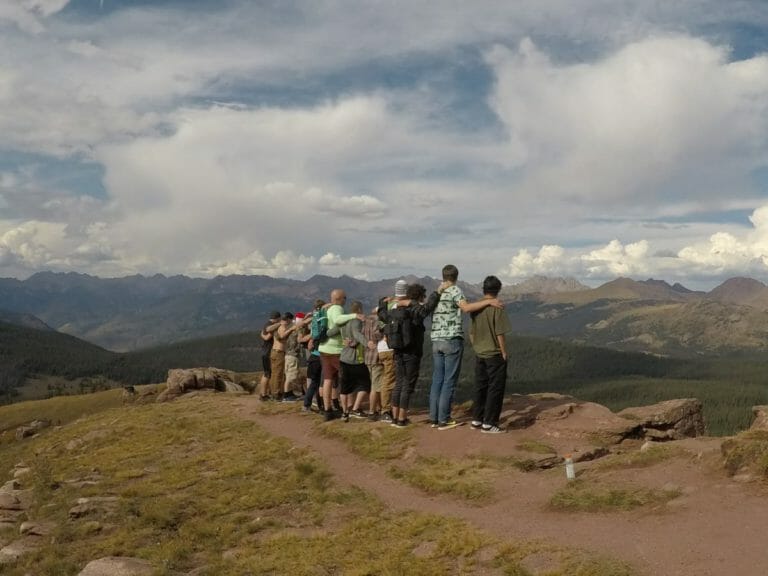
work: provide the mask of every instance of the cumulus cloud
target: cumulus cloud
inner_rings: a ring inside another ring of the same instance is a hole
[[[725,232],[721,231],[683,247],[676,252],[662,249],[653,250],[653,242],[646,240],[624,244],[617,238],[604,245],[583,250],[564,248],[560,246],[542,246],[536,255],[522,248],[499,273],[507,278],[514,279],[526,278],[535,274],[554,276],[574,275],[587,279],[607,280],[619,276],[645,278],[650,276],[665,277],[676,280],[688,278],[721,278],[738,275],[751,274],[762,276],[768,274],[768,204],[755,210],[749,219],[753,227],[740,233]]]
[[[768,56],[735,56],[721,36],[704,35],[696,29],[727,31],[732,21],[767,27],[768,19],[759,2],[739,2],[738,10],[715,0],[685,0],[663,4],[623,0],[526,0],[512,4],[498,0],[418,6],[399,0],[376,6],[297,2],[286,9],[241,2],[184,6],[162,2],[78,18],[87,8],[80,2],[58,18],[67,0],[24,0],[0,5],[0,108],[4,149],[97,163],[104,169],[105,199],[66,189],[37,171],[0,170],[0,236],[28,224],[38,229],[22,251],[19,239],[0,244],[0,262],[114,273],[153,272],[201,274],[254,273],[299,276],[322,272],[378,276],[382,271],[437,272],[444,261],[455,261],[465,277],[480,277],[508,262],[506,273],[517,278],[530,274],[607,275],[659,274],[679,266],[703,275],[762,265],[760,213],[753,214],[754,230],[690,218],[698,212],[755,209],[763,194],[751,175],[768,160]]]
[[[731,63],[727,49],[690,36],[658,36],[634,42],[598,61],[573,64],[556,64],[530,40],[523,40],[516,51],[499,46],[489,52],[488,59],[498,77],[491,104],[508,131],[510,161],[525,168],[523,188],[551,197],[655,204],[658,198],[694,192],[700,198],[720,196],[727,183],[742,179],[745,165],[762,163],[766,145],[764,134],[768,128],[768,102],[761,96],[768,88],[768,55]]]

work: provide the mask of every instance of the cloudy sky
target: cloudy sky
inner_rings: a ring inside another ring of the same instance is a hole
[[[207,277],[223,274],[261,274],[304,279],[316,273],[374,279],[409,274],[437,276],[443,263],[455,263],[469,282],[494,272],[509,282],[534,275],[573,276],[592,286],[619,276],[666,279],[705,289],[737,274],[768,280],[768,4],[763,0],[511,0],[362,2],[355,0],[0,0],[0,277],[24,278],[39,270],[76,271],[102,276],[163,273]]]

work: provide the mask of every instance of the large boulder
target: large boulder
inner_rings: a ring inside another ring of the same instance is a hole
[[[618,412],[618,416],[625,418],[642,426],[646,437],[655,440],[676,440],[704,435],[706,431],[701,402],[694,398],[663,401],[654,405],[628,408]]]
[[[755,418],[749,430],[764,430],[768,431],[768,406],[763,405],[752,406],[752,410]]]
[[[51,422],[47,420],[35,420],[27,424],[17,427],[15,435],[17,440],[20,440],[37,435],[42,430],[50,426]]]
[[[212,367],[207,368],[175,369],[169,370],[165,389],[158,397],[156,401],[160,402],[174,399],[184,393],[192,390],[211,389],[219,391],[236,392],[242,392],[246,389],[238,382],[239,378],[236,372]]]

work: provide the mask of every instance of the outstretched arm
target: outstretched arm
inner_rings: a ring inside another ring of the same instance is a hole
[[[458,305],[462,312],[467,313],[477,312],[489,306],[492,306],[500,309],[504,309],[504,304],[497,298],[485,298],[475,302],[470,303],[465,300],[459,301]]]

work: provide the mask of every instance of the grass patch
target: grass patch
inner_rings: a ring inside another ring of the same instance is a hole
[[[597,485],[594,481],[576,480],[570,482],[563,488],[557,491],[550,500],[550,507],[556,510],[574,512],[624,511],[644,507],[657,507],[681,495],[681,490],[661,490],[630,487],[604,487]]]
[[[440,456],[420,456],[413,461],[391,467],[389,473],[395,478],[404,481],[429,494],[447,494],[459,497],[470,502],[483,503],[490,501],[494,495],[493,483],[504,470],[508,471],[514,468],[523,468],[524,464],[513,458],[503,458],[488,456],[476,456],[460,459],[452,459]]]
[[[537,440],[529,439],[524,439],[516,445],[517,450],[538,454],[542,454],[546,455],[551,454],[557,454],[557,451],[551,446]]]
[[[549,576],[635,576],[636,572],[629,565],[593,552],[588,553],[578,550],[568,549],[552,545],[545,542],[528,542],[520,544],[505,544],[499,547],[495,562],[496,570],[508,576],[531,576],[539,574]]]
[[[73,421],[78,418],[120,406],[122,402],[122,388],[82,395],[53,397],[49,399],[24,402],[0,406],[0,433],[7,431],[12,431],[19,426],[34,420],[48,420],[55,424],[65,424]]]
[[[533,550],[524,543],[514,544],[482,532],[457,519],[410,512],[392,512],[366,493],[334,482],[325,465],[311,454],[265,432],[254,423],[232,415],[231,404],[216,395],[200,394],[161,404],[134,405],[99,411],[25,441],[0,447],[0,477],[8,477],[15,463],[23,458],[33,471],[25,482],[34,496],[29,516],[38,521],[53,521],[57,527],[46,546],[3,568],[3,575],[50,574],[74,576],[92,559],[107,556],[132,556],[150,560],[158,574],[184,574],[194,570],[199,576],[288,574],[403,575],[486,574],[501,566],[506,574],[526,574],[523,550]],[[79,497],[117,497],[117,501],[77,520],[67,514]],[[480,458],[488,468],[513,465],[511,459]],[[98,478],[99,484],[78,487],[71,480]],[[518,556],[499,557],[498,550],[518,549]],[[564,568],[574,550],[561,552]],[[387,429],[383,434],[395,433],[403,439],[403,430]],[[349,429],[370,427],[349,425]],[[605,576],[614,572],[594,572]]]
[[[721,451],[724,458],[724,467],[729,475],[734,475],[744,468],[764,478],[768,478],[768,431],[755,430],[744,432],[723,442],[721,446]]]
[[[413,445],[413,435],[411,427],[398,428],[365,422],[359,422],[351,421],[347,423],[340,420],[336,420],[328,423],[322,422],[317,423],[315,427],[323,436],[342,440],[352,452],[368,460],[375,461],[384,461],[397,459],[403,456],[406,450]]]
[[[644,452],[639,450],[620,454],[612,454],[596,463],[596,467],[603,470],[618,469],[646,468],[676,457],[683,455],[686,451],[679,446],[663,444],[661,445],[652,445],[649,449]]]

